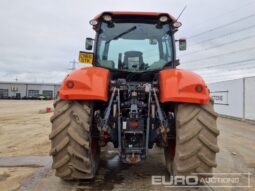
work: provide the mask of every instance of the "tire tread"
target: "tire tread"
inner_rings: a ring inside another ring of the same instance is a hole
[[[52,131],[49,137],[51,141],[51,149],[50,154],[53,158],[52,168],[56,170],[56,176],[66,180],[81,179],[90,179],[94,178],[96,171],[95,166],[95,162],[91,152],[90,143],[91,138],[90,131],[90,125],[92,121],[91,117],[92,107],[92,103],[88,101],[70,101],[58,99],[54,103],[55,111],[51,118],[52,126]]]
[[[175,156],[173,160],[174,161],[166,160],[166,164],[169,172],[175,176],[182,175],[192,175],[192,173],[205,173],[211,173],[213,168],[217,166],[216,159],[216,153],[219,152],[219,148],[217,144],[217,137],[220,133],[217,127],[216,122],[218,115],[213,108],[213,102],[212,100],[207,104],[202,105],[196,104],[179,103],[176,107],[175,116],[176,114],[176,141]],[[166,155],[169,153],[165,152],[165,158],[167,159]],[[207,177],[211,176],[208,174]]]

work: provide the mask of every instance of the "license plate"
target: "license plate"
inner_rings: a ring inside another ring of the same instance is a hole
[[[93,53],[88,52],[84,52],[80,51],[79,56],[79,62],[85,64],[92,64],[93,62]]]

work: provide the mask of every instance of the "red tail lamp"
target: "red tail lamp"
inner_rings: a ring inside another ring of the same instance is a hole
[[[74,87],[74,82],[72,81],[67,81],[66,84],[67,88],[71,88],[70,89]]]
[[[201,85],[196,85],[195,90],[200,93],[201,92],[203,91],[203,86]]]

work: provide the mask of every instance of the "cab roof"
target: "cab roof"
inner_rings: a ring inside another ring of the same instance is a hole
[[[127,12],[111,11],[105,11],[107,12],[103,12],[99,14],[95,17],[94,18],[93,20],[99,20],[102,16],[102,15],[106,14],[110,14],[114,16],[137,16],[154,17],[158,17],[162,15],[165,15],[169,17],[171,21],[171,22],[175,22],[176,20],[176,18],[171,15],[167,13],[151,12]]]

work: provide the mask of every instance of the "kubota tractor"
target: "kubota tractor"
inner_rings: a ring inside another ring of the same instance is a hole
[[[192,72],[175,68],[179,63],[176,58],[175,41],[174,35],[181,23],[167,13],[115,12],[104,12],[89,22],[97,33],[95,39],[86,38],[86,49],[91,51],[94,45],[94,52],[80,52],[80,62],[92,63],[93,67],[84,67],[71,72],[64,80],[59,91],[59,99],[54,102],[55,112],[51,118],[52,130],[50,136],[52,147],[50,153],[53,158],[53,169],[56,169],[56,176],[66,180],[73,179],[91,179],[95,177],[100,157],[100,147],[104,147],[108,142],[112,142],[115,148],[118,148],[120,160],[125,163],[137,163],[146,159],[148,152],[155,145],[164,149],[167,170],[174,176],[181,175],[191,175],[196,172],[200,176],[210,176],[213,167],[217,166],[215,158],[218,151],[217,138],[219,131],[216,127],[217,114],[213,108],[213,102],[210,98],[206,84],[200,76]],[[182,38],[179,42],[180,51],[186,48],[186,41]]]

